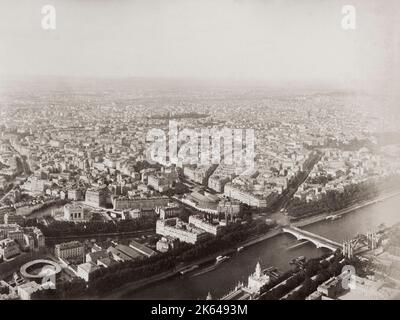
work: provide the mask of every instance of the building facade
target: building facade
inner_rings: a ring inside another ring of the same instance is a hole
[[[257,195],[252,194],[251,191],[248,191],[242,190],[238,187],[230,183],[229,183],[225,185],[224,194],[226,196],[237,200],[250,206],[251,207],[263,208],[267,207],[267,200]]]
[[[168,205],[166,206],[157,206],[155,209],[156,214],[158,214],[160,218],[161,219],[165,219],[179,216],[182,213],[183,209],[179,204],[175,203],[168,203]]]
[[[109,202],[110,204],[111,200],[111,194],[107,187],[103,187],[105,188],[93,189],[89,189],[86,191],[85,198],[85,202],[89,205],[95,206],[96,207],[106,207]]]
[[[220,235],[223,230],[223,227],[217,223],[215,223],[208,221],[201,216],[203,215],[192,215],[190,216],[189,217],[189,224],[193,225],[198,228],[203,230],[206,232],[211,234],[215,236]]]
[[[81,259],[83,260],[85,255],[84,248],[83,244],[78,241],[70,241],[72,242],[68,242],[55,245],[55,254],[57,258],[66,259]]]
[[[0,241],[0,256],[4,259],[6,260],[16,256],[20,254],[20,250],[18,244],[13,240],[8,238]]]
[[[86,221],[90,219],[90,213],[88,209],[78,204],[74,203],[69,203],[71,204],[66,204],[63,209],[64,211],[64,219],[68,221],[79,222],[81,222]]]
[[[169,203],[169,197],[151,197],[145,198],[137,197],[131,198],[123,197],[113,198],[113,209],[116,210],[138,209],[141,210],[155,210],[156,207],[165,206]]]
[[[15,224],[22,225],[22,224],[24,221],[24,217],[13,212],[14,213],[6,213],[4,216],[4,223],[7,224]]]
[[[183,242],[194,244],[201,241],[208,239],[210,235],[203,230],[190,225],[190,224],[185,223],[177,218],[171,218],[169,219],[161,220],[157,220],[156,227],[156,233],[165,236],[169,236],[173,238],[176,238]]]

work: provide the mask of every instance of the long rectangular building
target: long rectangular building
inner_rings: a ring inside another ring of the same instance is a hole
[[[233,185],[232,183],[229,183],[225,185],[224,194],[226,196],[235,199],[252,207],[263,208],[267,207],[267,201],[266,199],[259,196],[254,195],[249,191],[242,190],[238,187]]]
[[[210,236],[208,233],[203,230],[185,223],[177,218],[169,218],[171,219],[158,220],[156,224],[156,233],[165,236],[169,236],[173,238],[176,238],[183,242],[195,244],[200,241],[207,240]]]
[[[154,210],[158,207],[167,206],[170,201],[168,197],[165,196],[161,197],[153,197],[145,198],[137,197],[133,198],[121,197],[113,199],[113,209],[116,210],[137,209],[142,210]]]
[[[189,224],[193,225],[196,227],[216,236],[220,234],[222,232],[223,228],[222,226],[217,223],[212,223],[204,219],[203,219],[201,215],[191,215],[189,218]]]

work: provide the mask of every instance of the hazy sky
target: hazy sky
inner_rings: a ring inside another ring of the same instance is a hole
[[[399,0],[342,0],[152,0],[61,0],[0,0],[0,76],[17,75],[41,75],[198,78],[245,80],[253,79],[277,82],[295,81],[328,82],[332,84],[362,86],[392,86],[395,80],[399,81],[399,33],[395,34],[400,29]],[[41,27],[41,7],[47,3],[56,7],[56,31],[44,31]],[[342,5],[354,5],[357,11],[357,30],[344,31],[341,26]]]

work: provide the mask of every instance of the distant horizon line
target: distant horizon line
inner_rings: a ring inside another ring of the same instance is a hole
[[[295,89],[314,89],[340,91],[353,92],[363,91],[356,88],[347,86],[344,84],[333,83],[329,81],[325,81],[320,79],[309,80],[275,80],[255,78],[244,78],[238,79],[222,77],[192,77],[154,76],[134,76],[129,75],[125,76],[111,75],[103,75],[99,76],[91,75],[65,75],[47,74],[29,75],[17,74],[2,74],[0,77],[0,86],[5,84],[4,81],[28,82],[38,80],[51,80],[51,79],[63,81],[77,81],[77,82],[86,80],[105,81],[142,81],[146,82],[150,81],[183,83],[184,87],[193,83],[205,85],[209,84],[232,85],[236,86],[239,85],[254,87],[268,86],[271,89],[284,89],[289,87]]]
[[[0,77],[0,88],[6,89],[15,83],[31,82],[36,81],[40,85],[42,81],[49,81],[53,79],[57,82],[71,82],[67,84],[72,86],[80,84],[84,81],[113,82],[117,83],[123,81],[129,82],[130,81],[141,82],[147,86],[153,82],[155,86],[160,85],[169,85],[175,88],[186,88],[196,86],[206,88],[215,85],[214,89],[226,89],[235,88],[265,90],[275,91],[279,92],[283,90],[293,90],[292,94],[300,95],[302,89],[305,94],[315,94],[319,93],[324,94],[331,93],[360,94],[377,96],[396,97],[400,97],[400,92],[389,90],[375,90],[369,87],[353,86],[349,85],[349,80],[341,84],[336,81],[332,82],[328,80],[315,79],[299,80],[271,80],[256,78],[251,79],[247,78],[237,79],[222,77],[204,77],[140,76],[126,75],[128,76],[106,75],[67,75],[45,74],[34,75],[30,74],[25,75],[19,74],[2,74]],[[58,86],[58,83],[53,84]]]

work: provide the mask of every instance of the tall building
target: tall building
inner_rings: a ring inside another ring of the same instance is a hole
[[[190,215],[188,223],[211,234],[215,236],[216,236],[220,235],[223,230],[223,228],[219,223],[215,223],[211,221],[209,221],[203,218],[202,215]]]
[[[78,241],[70,241],[72,242],[68,242],[55,245],[55,254],[57,258],[66,259],[82,259],[82,262],[85,256],[84,248],[83,244]]]
[[[16,212],[15,208],[7,206],[3,206],[5,207],[0,207],[0,224],[6,223],[4,221],[4,219],[5,214],[12,214]]]
[[[183,210],[183,209],[179,204],[175,203],[168,203],[168,205],[166,206],[158,206],[155,208],[155,212],[159,215],[160,219],[165,219],[179,216],[179,215]]]
[[[169,219],[161,220],[157,220],[156,227],[156,233],[164,236],[168,236],[179,239],[180,241],[195,244],[200,241],[207,240],[210,236],[208,233],[203,230],[185,223],[177,218],[171,218]]]
[[[89,189],[86,191],[85,198],[85,202],[89,205],[91,205],[97,207],[106,207],[109,202],[110,204],[111,200],[111,194],[107,187],[102,187],[104,188],[94,189]]]
[[[4,259],[9,259],[20,254],[20,250],[18,245],[14,240],[7,238],[8,239],[0,240],[0,256]]]
[[[6,213],[4,216],[4,223],[7,224],[15,224],[22,225],[24,221],[24,217],[20,215],[18,215],[14,212],[12,213]]]

